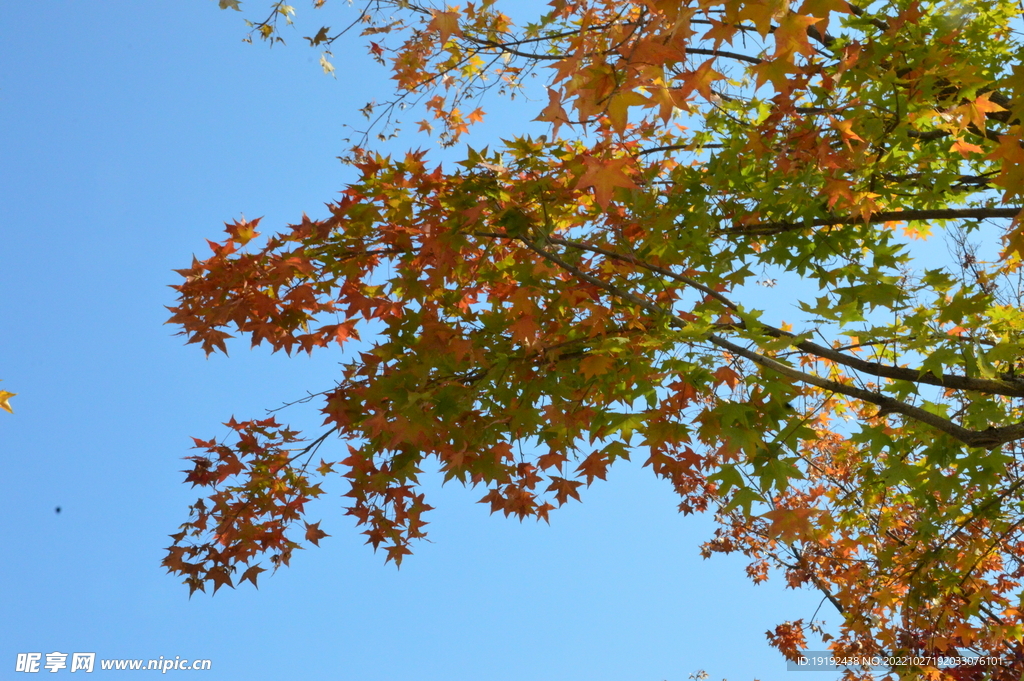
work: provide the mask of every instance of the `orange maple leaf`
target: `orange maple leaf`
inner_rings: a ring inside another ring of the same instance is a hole
[[[13,414],[13,408],[10,406],[9,401],[10,398],[16,396],[16,393],[12,393],[5,390],[0,390],[0,408],[8,412]]]
[[[225,223],[226,231],[231,236],[229,240],[243,246],[260,234],[254,230],[262,218],[257,218],[250,222],[243,219],[240,221],[237,220],[230,224]]]
[[[608,372],[613,364],[615,359],[602,355],[589,355],[580,362],[580,374],[587,378],[591,378]]]
[[[1002,259],[1006,259],[1015,254],[1018,260],[1024,260],[1024,228],[1017,227],[1008,232],[1003,238],[1005,246],[1002,253]]]
[[[951,151],[957,152],[965,158],[969,158],[972,153],[983,153],[984,150],[979,146],[974,144],[968,143],[958,138],[953,143],[951,146]]]
[[[579,466],[576,471],[584,474],[587,478],[587,485],[590,485],[595,477],[605,481],[609,462],[607,457],[602,451],[595,451],[588,456]]]
[[[966,120],[973,124],[983,132],[986,127],[986,118],[988,113],[995,113],[1007,110],[990,100],[991,93],[986,93],[976,98],[975,100],[956,108],[956,112],[960,114],[962,120]],[[962,124],[963,128],[967,126]]]
[[[830,121],[833,127],[840,132],[843,142],[848,149],[852,149],[850,141],[854,140],[863,142],[864,140],[853,131],[854,120],[841,120],[830,116]]]
[[[214,594],[223,586],[226,585],[234,588],[230,575],[225,567],[216,567],[210,570],[205,577],[214,583]]]
[[[515,342],[519,342],[528,347],[536,343],[539,328],[533,315],[529,314],[523,314],[511,325],[512,339]]]
[[[578,490],[585,483],[556,476],[551,478],[552,481],[546,490],[555,493],[555,499],[559,506],[564,505],[570,497],[575,499],[581,501]]]
[[[561,95],[558,91],[548,87],[549,103],[534,120],[552,123],[553,127],[552,135],[557,137],[558,131],[560,127],[563,123],[570,123],[568,116],[562,105]]]
[[[585,158],[586,170],[576,183],[579,188],[593,187],[595,200],[599,206],[606,209],[616,188],[635,189],[639,188],[632,180],[625,170],[632,160],[628,158],[606,159],[592,157]]]
[[[1024,152],[1024,148],[1021,144],[1022,132],[1021,126],[1012,126],[1007,135],[1000,135],[998,146],[986,156],[987,160],[1002,160],[1000,175],[994,179],[994,184],[1006,189],[1003,198],[1004,202],[1009,202],[1016,196],[1024,195]]]
[[[259,573],[266,571],[265,569],[257,565],[253,565],[246,570],[239,581],[239,583],[247,580],[251,582],[254,587],[258,588],[257,580]]]
[[[442,45],[446,44],[451,35],[462,37],[463,34],[458,24],[460,14],[456,8],[455,10],[446,11],[432,10],[432,20],[427,24],[427,29],[431,31],[436,31],[440,33],[440,41]]]
[[[683,102],[695,90],[700,93],[703,98],[710,100],[712,97],[711,84],[715,81],[723,78],[722,74],[715,71],[710,67],[715,59],[711,58],[700,65],[696,71],[682,74],[683,84],[677,88],[676,101]]]
[[[805,508],[806,509],[778,509],[765,513],[761,517],[772,521],[769,530],[769,534],[774,537],[780,538],[784,541],[789,542],[808,536],[812,531],[811,519],[822,512],[818,510]]]
[[[716,370],[713,375],[719,382],[723,382],[729,385],[730,388],[734,388],[740,380],[740,375],[731,368],[727,366],[723,366]]]
[[[319,529],[320,521],[316,523],[305,523],[306,530],[305,539],[317,546],[319,546],[319,539],[330,536],[325,532]]]
[[[716,19],[709,17],[709,22],[713,27],[700,38],[703,40],[714,40],[714,49],[718,50],[724,41],[732,45],[732,40],[738,29],[733,24],[722,22]]]

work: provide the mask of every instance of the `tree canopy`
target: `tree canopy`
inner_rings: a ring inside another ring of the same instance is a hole
[[[232,222],[207,256],[183,270],[171,321],[208,353],[227,350],[227,339],[239,335],[277,350],[314,352],[366,338],[321,400],[326,429],[305,439],[273,418],[229,422],[229,438],[197,442],[187,481],[206,488],[163,562],[194,590],[258,580],[264,557],[276,569],[302,544],[326,536],[303,512],[325,476],[339,474],[349,481],[348,508],[372,544],[398,564],[424,534],[429,504],[417,482],[423,466],[436,461],[447,479],[481,487],[493,513],[543,520],[622,460],[637,456],[678,492],[681,512],[712,512],[720,525],[702,553],[742,552],[755,582],[777,569],[789,586],[819,590],[841,616],[838,633],[823,635],[838,653],[1002,656],[1006,665],[938,670],[926,662],[894,670],[901,678],[1017,679],[1024,668],[1024,400],[1024,224],[1024,52],[1020,4],[1015,1],[885,0],[864,5],[838,0],[554,0],[531,22],[515,24],[497,0],[450,6],[372,0],[359,10],[317,0],[314,6],[349,28],[310,27],[308,41],[331,73],[334,46],[347,31],[358,31],[395,84],[391,101],[366,107],[367,135],[345,158],[359,174],[320,221],[307,218],[258,239],[258,220]],[[390,136],[400,108],[424,111],[419,127],[444,147],[460,146],[499,98],[537,95],[536,120],[550,124],[550,135],[512,137],[495,148],[465,148],[460,162],[441,166],[423,149],[391,157],[372,150],[373,135]],[[819,623],[795,621],[769,632],[769,642],[792,660]],[[250,18],[251,37],[277,43],[296,10],[278,1],[265,19]]]

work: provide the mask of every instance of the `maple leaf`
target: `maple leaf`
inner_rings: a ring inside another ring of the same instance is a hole
[[[771,521],[769,532],[771,536],[779,538],[786,542],[793,542],[810,536],[812,529],[811,520],[822,512],[818,510],[806,508],[802,509],[781,508],[766,513],[760,516]]]
[[[559,506],[564,505],[570,497],[578,501],[581,501],[578,490],[584,483],[580,481],[572,480],[556,476],[551,478],[552,481],[547,490],[555,493],[555,499]]]
[[[580,363],[580,374],[587,378],[591,378],[608,372],[614,364],[614,358],[606,355],[587,355]]]
[[[405,545],[393,545],[386,549],[387,556],[386,557],[385,562],[393,561],[399,566],[402,562],[404,556],[411,554],[411,550]]]
[[[331,536],[319,529],[320,522],[310,524],[308,521],[305,525],[305,539],[315,545],[319,547],[319,540],[322,538]]]
[[[958,152],[963,158],[967,159],[973,154],[981,154],[985,152],[980,146],[966,142],[958,138],[953,143],[950,147],[952,151]]]
[[[796,14],[803,16],[823,17],[816,26],[823,35],[828,29],[830,13],[850,14],[851,10],[849,4],[844,0],[804,0]]]
[[[0,390],[0,408],[10,413],[14,413],[12,408],[9,402],[10,399],[18,394],[4,390]]]
[[[677,86],[675,96],[677,101],[685,101],[693,91],[697,91],[705,100],[711,100],[713,95],[710,84],[725,77],[711,68],[715,59],[709,59],[704,62],[694,72],[685,72],[679,77],[682,81],[681,85]]]
[[[726,23],[714,18],[708,20],[712,27],[702,36],[702,40],[714,40],[714,49],[718,50],[723,42],[732,43],[732,37],[736,34],[737,30],[736,26]]]
[[[792,59],[793,54],[798,53],[810,56],[814,54],[814,49],[810,46],[807,29],[823,20],[812,16],[803,16],[793,12],[788,12],[779,22],[773,35],[776,43],[775,58]]]
[[[850,120],[840,120],[830,116],[830,121],[833,127],[839,131],[847,148],[852,148],[850,144],[850,140],[854,140],[862,142],[865,141],[853,131],[853,127],[854,121]]]
[[[552,134],[557,137],[558,131],[562,124],[570,122],[567,114],[562,105],[561,94],[556,90],[548,87],[548,93],[549,101],[547,105],[534,120],[552,123],[553,129]]]
[[[649,87],[648,91],[652,94],[647,106],[657,106],[659,116],[663,122],[668,122],[672,117],[676,109],[687,109],[685,101],[681,103],[677,102],[673,91],[665,85],[659,81],[658,84]]]
[[[979,96],[973,101],[958,107],[956,111],[962,119],[977,127],[980,131],[985,131],[987,116],[990,113],[994,113],[1006,111],[1006,109],[995,103],[990,100],[992,93],[986,93]],[[967,124],[962,124],[961,129],[965,128]]]
[[[729,366],[722,366],[713,373],[713,375],[718,382],[724,382],[731,388],[735,388],[741,379],[740,375]]]
[[[930,226],[926,224],[918,224],[914,225],[908,224],[903,227],[903,234],[914,240],[925,240],[930,236],[931,232]]]
[[[559,452],[551,452],[541,455],[538,459],[538,465],[541,470],[545,470],[549,468],[559,468],[566,462],[568,458],[566,454]]]
[[[534,315],[529,314],[524,314],[519,317],[515,323],[510,326],[511,336],[513,341],[521,343],[526,346],[533,346],[536,342],[539,329]]]
[[[311,46],[316,46],[324,42],[327,42],[329,37],[328,34],[330,28],[323,25],[313,37],[305,36],[303,37],[309,42]]]
[[[431,10],[432,18],[427,26],[427,30],[432,31],[437,31],[440,35],[440,43],[443,45],[447,43],[450,36],[454,35],[461,38],[463,34],[459,26],[460,13],[456,10],[443,11],[437,10]]]
[[[626,169],[632,167],[631,159],[623,158],[602,159],[590,156],[585,159],[586,170],[577,182],[577,186],[581,188],[593,187],[596,203],[603,208],[607,208],[611,201],[615,190],[620,188],[629,189],[640,189],[627,173]]]
[[[589,455],[580,465],[576,470],[579,473],[583,473],[587,479],[587,485],[590,485],[595,477],[605,481],[609,462],[606,456],[602,452],[598,451]]]
[[[1004,259],[1014,255],[1020,260],[1024,260],[1024,227],[1018,227],[1008,232],[1003,238],[1005,245],[1002,256]]]
[[[994,179],[994,183],[1006,189],[1003,200],[1007,202],[1024,195],[1024,147],[1021,143],[1022,131],[1020,126],[1014,126],[1011,130],[1011,134],[1000,135],[998,146],[987,155],[985,159],[1002,161],[1000,174]]]
[[[780,650],[788,660],[795,661],[801,659],[801,651],[806,649],[806,640],[802,619],[794,622],[786,622],[777,626],[774,631],[766,632],[770,644]]]
[[[753,66],[751,70],[755,73],[758,88],[767,81],[771,82],[774,89],[781,93],[789,93],[793,86],[791,76],[797,72],[797,67],[787,58],[764,59],[760,64]]]
[[[254,587],[258,588],[257,579],[260,573],[265,572],[265,569],[257,565],[254,565],[246,569],[238,583],[240,583],[247,580],[251,582]]]
[[[613,129],[620,132],[624,131],[628,123],[628,115],[629,107],[634,106],[643,106],[647,104],[649,99],[638,92],[632,91],[619,91],[611,95],[606,106],[606,110]]]
[[[206,578],[213,582],[214,586],[214,594],[224,585],[234,588],[230,574],[226,568],[218,566],[218,567],[213,568],[207,573]]]
[[[334,66],[327,58],[327,54],[322,54],[320,57],[319,63],[324,73],[329,75],[333,75],[335,70]]]
[[[219,0],[219,8],[223,10],[224,9],[233,9],[237,11],[241,11],[240,6],[240,0]]]
[[[229,235],[231,241],[243,246],[260,234],[255,230],[262,218],[256,218],[250,222],[245,220],[235,221],[229,224],[225,223],[225,230]]]

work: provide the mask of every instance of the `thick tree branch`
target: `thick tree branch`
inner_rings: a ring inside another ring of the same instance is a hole
[[[1022,211],[1021,207],[1003,208],[925,209],[921,210],[887,211],[872,213],[865,218],[860,216],[844,215],[837,215],[800,222],[777,221],[736,226],[724,229],[722,233],[733,234],[747,234],[768,235],[815,227],[887,222],[902,222],[922,220],[1012,218],[1018,216]]]
[[[735,344],[711,333],[708,339],[712,343],[738,356],[744,357],[759,366],[801,382],[879,406],[879,414],[898,413],[935,428],[972,447],[993,448],[1007,442],[1024,438],[1024,422],[997,428],[991,427],[983,431],[970,430],[932,413],[878,393],[866,390],[803,372]]]
[[[705,337],[709,342],[737,356],[745,358],[761,368],[770,370],[799,382],[815,386],[827,391],[855,398],[880,407],[879,414],[898,413],[943,432],[970,447],[993,448],[1007,442],[1024,438],[1024,422],[1002,427],[991,427],[983,431],[975,431],[960,426],[945,418],[882,394],[804,372],[731,342],[715,334],[709,334]],[[657,316],[669,318],[669,322],[673,327],[682,329],[688,327],[689,323],[671,312],[620,287],[586,273],[559,257],[533,244],[526,238],[506,235],[506,238],[518,240],[528,249],[564,270],[620,299],[628,301],[645,309]]]
[[[936,386],[944,388],[1018,397],[1024,397],[1024,379],[1015,377],[999,379],[983,379],[951,374],[936,375],[917,369],[891,366],[865,360],[807,340],[800,340],[792,345],[809,354],[841,364],[868,375]],[[616,253],[604,248],[550,236],[549,242],[602,255],[614,259],[630,263],[680,282],[717,300],[730,310],[739,311],[739,306],[720,293],[690,278],[641,260],[632,255]],[[767,324],[761,324],[761,330],[769,337],[799,339],[798,335]],[[736,327],[745,327],[741,322]]]

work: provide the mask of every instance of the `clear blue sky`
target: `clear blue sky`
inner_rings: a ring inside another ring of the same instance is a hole
[[[76,2],[52,0],[5,4],[0,38],[0,368],[1,388],[16,392],[14,416],[0,413],[3,476],[0,583],[0,679],[30,677],[14,673],[17,652],[95,652],[98,658],[209,658],[214,669],[196,675],[210,680],[351,679],[362,681],[682,681],[701,667],[713,678],[810,681],[836,674],[787,674],[782,658],[766,645],[765,630],[785,620],[812,617],[820,597],[784,589],[781,578],[756,588],[746,579],[740,558],[700,559],[697,546],[710,535],[710,520],[678,515],[672,491],[638,463],[617,467],[577,503],[554,513],[551,527],[490,516],[479,492],[427,481],[432,543],[423,543],[398,571],[372,552],[342,512],[341,485],[308,510],[332,536],[260,585],[188,598],[188,590],[159,566],[163,549],[197,495],[181,482],[192,437],[220,437],[227,417],[250,418],[333,382],[339,355],[285,357],[235,344],[230,357],[206,357],[164,325],[177,274],[231,218],[261,216],[270,231],[307,213],[319,217],[349,176],[335,157],[344,151],[345,122],[359,123],[358,108],[389,93],[387,73],[357,52],[336,51],[337,81],[323,75],[298,33],[285,49],[243,44],[240,14],[218,10],[214,0]],[[479,147],[523,123],[495,116],[470,142]],[[286,411],[283,420],[314,433],[320,420],[313,406]],[[425,145],[426,138],[407,137],[396,147]]]

